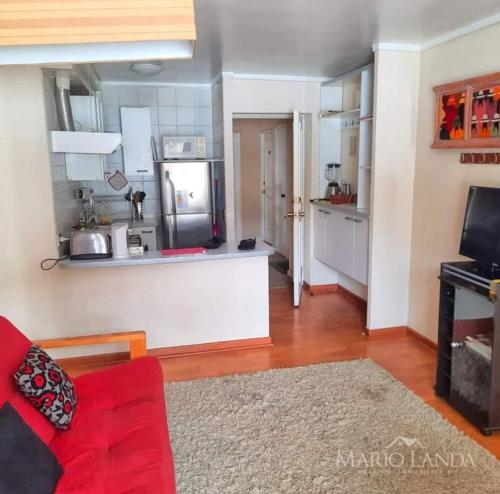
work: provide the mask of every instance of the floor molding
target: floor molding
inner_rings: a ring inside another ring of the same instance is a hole
[[[307,284],[309,283],[304,283],[304,289],[309,292],[310,295],[312,295],[337,292],[338,288],[339,288],[338,284],[333,284],[311,285]]]
[[[272,337],[255,338],[234,340],[188,345],[152,349],[148,350],[148,356],[153,356],[159,358],[166,358],[195,355],[207,353],[236,350],[267,347],[273,346]],[[118,352],[113,353],[56,359],[61,366],[82,366],[106,364],[114,364],[130,360],[129,352]]]
[[[366,310],[367,308],[367,301],[361,297],[354,293],[349,290],[341,285],[338,285],[338,291],[349,298],[356,302]]]
[[[374,338],[378,339],[387,338],[391,338],[403,336],[408,336],[408,326],[393,326],[395,327],[390,327],[375,329],[370,329],[366,328],[364,332],[370,339]]]
[[[407,329],[408,334],[434,350],[437,351],[438,347],[437,343],[413,329],[409,327]]]
[[[410,336],[415,339],[424,344],[428,347],[436,351],[437,351],[437,344],[432,340],[423,335],[417,331],[407,326],[397,326],[391,327],[377,329],[373,330],[367,329],[364,330],[365,335],[372,339],[373,338],[377,339],[382,338],[391,338],[403,336]]]
[[[171,347],[148,350],[148,355],[163,358],[175,357],[225,351],[255,348],[268,347],[273,345],[271,337],[263,337],[259,338],[236,340],[199,344]]]

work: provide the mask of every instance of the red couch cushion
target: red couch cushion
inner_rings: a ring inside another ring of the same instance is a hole
[[[19,392],[14,381],[14,374],[23,360],[26,353],[32,344],[12,323],[5,318],[0,316],[0,408],[8,400],[25,421],[48,446],[55,434],[55,430],[51,423]]]
[[[175,493],[174,468],[168,433],[161,367],[156,359],[148,357],[139,359],[98,372],[84,375],[74,379],[79,399],[71,429],[67,431],[57,431],[50,446],[65,470],[55,494],[157,494]]]

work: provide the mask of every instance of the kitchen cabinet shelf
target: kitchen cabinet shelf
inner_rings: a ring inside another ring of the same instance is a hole
[[[52,151],[57,152],[77,154],[110,154],[120,147],[122,141],[120,133],[98,132],[69,131],[51,131],[52,147]]]
[[[360,108],[356,108],[354,109],[342,111],[331,111],[329,110],[320,112],[320,118],[334,118],[351,117],[356,115],[360,113]]]

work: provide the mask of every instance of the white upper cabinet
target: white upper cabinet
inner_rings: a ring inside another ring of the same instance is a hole
[[[124,170],[126,175],[154,175],[151,136],[152,138],[150,108],[137,108],[121,107],[121,118],[124,161]]]

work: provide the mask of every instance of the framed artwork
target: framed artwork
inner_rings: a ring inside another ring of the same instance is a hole
[[[500,147],[500,73],[466,80],[440,86],[434,87],[436,109],[435,110],[435,136],[432,148],[480,148],[484,147],[493,148]]]

